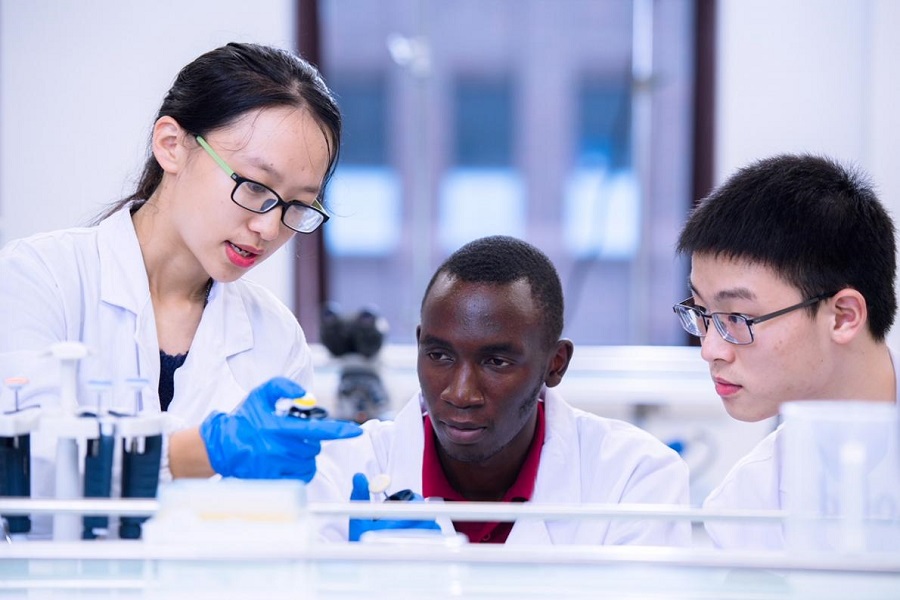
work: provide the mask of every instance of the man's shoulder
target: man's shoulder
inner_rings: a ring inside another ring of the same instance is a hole
[[[570,435],[575,432],[582,454],[629,455],[637,459],[642,457],[680,460],[677,453],[652,434],[626,421],[602,416],[571,406],[557,395],[547,399],[551,406],[549,413],[553,415],[548,419],[548,428],[552,435]],[[574,431],[564,431],[570,428]]]

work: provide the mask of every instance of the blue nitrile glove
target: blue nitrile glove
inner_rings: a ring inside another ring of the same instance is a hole
[[[349,541],[357,543],[364,532],[375,530],[398,529],[415,529],[440,530],[439,525],[433,520],[400,520],[378,519],[349,519]],[[366,476],[362,473],[356,473],[353,477],[353,487],[350,498],[351,501],[370,501],[369,483]],[[413,501],[424,501],[420,495],[415,494]]]
[[[320,450],[320,441],[353,437],[362,433],[361,428],[354,423],[331,420],[303,420],[275,414],[275,406],[278,399],[300,397],[305,391],[299,384],[282,377],[276,377],[254,389],[236,410],[229,414],[216,412],[208,416],[200,427],[200,434],[205,444],[211,465],[216,472],[226,477],[266,479],[289,478],[310,482],[316,470],[315,458]]]

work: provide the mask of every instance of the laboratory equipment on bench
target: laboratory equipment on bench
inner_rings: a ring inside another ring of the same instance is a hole
[[[780,447],[782,462],[781,487],[788,515],[785,525],[786,548],[793,552],[821,552],[827,549],[847,554],[900,553],[900,436],[898,432],[898,408],[892,403],[852,400],[810,401],[785,402],[781,407],[784,443]]]
[[[159,510],[144,526],[143,541],[149,545],[172,545],[180,548],[233,547],[237,544],[245,548],[280,548],[286,551],[306,548],[313,534],[307,509],[306,488],[302,482],[290,479],[270,480],[225,478],[221,479],[180,479],[159,486]]]
[[[380,375],[380,364],[377,358],[388,331],[387,321],[372,307],[363,308],[355,314],[344,316],[340,314],[340,308],[334,303],[329,303],[322,309],[320,335],[322,343],[341,364],[335,413],[336,418],[362,423],[373,418],[385,418],[389,416],[390,401]]]
[[[141,393],[148,383],[146,379],[136,378],[127,380],[124,386],[134,394],[123,404],[128,408],[120,410],[121,403],[111,398],[114,388],[113,381],[100,379],[88,380],[86,387],[94,402],[80,403],[77,397],[78,362],[90,353],[86,346],[76,342],[63,342],[52,345],[49,352],[60,362],[59,404],[43,408],[34,416],[41,430],[56,441],[55,498],[65,500],[88,498],[111,498],[114,494],[114,473],[121,472],[120,494],[124,498],[152,498],[156,496],[161,460],[164,425],[162,414],[144,412]],[[68,511],[53,515],[53,539],[66,541],[111,537],[109,516],[101,514],[79,515]],[[119,518],[118,538],[135,539],[141,537],[141,525],[147,517],[126,515]],[[121,453],[116,451],[121,439]]]
[[[4,380],[4,385],[13,392],[13,409],[0,413],[0,497],[30,497],[30,443],[31,435],[38,427],[39,408],[35,406],[21,407],[18,393],[29,381],[24,377],[11,377]],[[0,515],[0,519],[4,519],[4,532],[6,539],[11,534],[28,533],[31,529],[30,517],[26,515]]]

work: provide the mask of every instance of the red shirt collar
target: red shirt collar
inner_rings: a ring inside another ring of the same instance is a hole
[[[429,417],[426,413],[424,417],[424,444],[422,476],[424,497],[439,497],[449,501],[463,501],[467,500],[449,482],[443,470],[436,448],[437,440]],[[535,431],[523,464],[515,481],[504,495],[501,501],[508,502],[523,502],[531,500],[540,463],[541,452],[545,437],[545,426],[544,403],[540,400],[537,404],[537,417]],[[483,542],[504,543],[514,523],[453,522],[456,529],[468,536],[471,542],[476,543]]]

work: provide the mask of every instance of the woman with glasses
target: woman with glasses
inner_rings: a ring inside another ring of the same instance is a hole
[[[785,155],[756,162],[735,174],[696,208],[680,234],[678,250],[691,257],[690,298],[672,307],[685,330],[701,339],[701,356],[708,362],[713,383],[728,413],[738,420],[755,422],[778,415],[783,402],[802,400],[869,400],[895,404],[898,399],[895,364],[885,339],[896,315],[894,223],[863,176],[823,157]],[[782,509],[786,498],[777,449],[785,442],[781,426],[737,464],[718,487],[710,493],[703,506],[712,509]],[[751,549],[783,549],[784,538],[781,526],[709,521],[705,527],[716,547]]]
[[[312,362],[305,337],[294,315],[267,290],[241,278],[298,234],[310,234],[329,219],[321,198],[338,159],[342,120],[333,96],[313,65],[285,51],[265,46],[232,43],[204,54],[183,68],[165,97],[152,128],[148,158],[135,192],[109,209],[96,226],[48,233],[10,243],[0,254],[0,312],[6,321],[0,331],[0,368],[3,376],[25,375],[32,383],[21,392],[31,403],[53,404],[56,395],[46,393],[37,357],[56,341],[81,341],[90,351],[79,367],[79,403],[97,404],[85,386],[88,380],[110,380],[118,391],[128,378],[144,378],[150,383],[142,398],[144,411],[167,411],[170,430],[163,440],[162,476],[293,477],[310,480],[320,440],[358,434],[357,427],[331,421],[267,420],[277,398],[298,396],[312,386]],[[118,410],[131,405],[119,391],[107,402]]]

